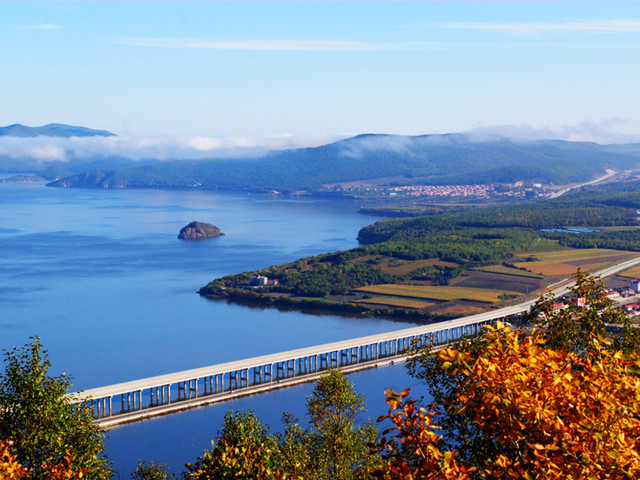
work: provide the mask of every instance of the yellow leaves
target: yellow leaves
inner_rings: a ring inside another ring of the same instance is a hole
[[[450,480],[470,480],[469,473],[475,470],[460,465],[456,460],[457,453],[449,451],[443,453],[438,447],[440,436],[433,432],[434,427],[432,419],[434,412],[429,412],[422,408],[418,409],[412,400],[405,400],[410,391],[406,390],[400,394],[387,390],[387,402],[390,406],[388,415],[381,417],[379,421],[390,420],[396,428],[384,430],[382,438],[376,447],[381,459],[381,464],[371,471],[374,477],[380,480],[406,480],[411,479]],[[393,432],[397,433],[390,438],[386,437]]]
[[[13,452],[13,442],[5,440],[0,442],[0,480],[26,480],[31,478],[31,471],[22,466]],[[84,479],[86,475],[86,471],[77,469],[73,467],[73,462],[74,458],[72,452],[68,451],[57,463],[42,466],[47,473],[47,480],[80,480]]]
[[[22,467],[22,466],[13,452],[13,442],[4,440],[6,441],[0,441],[0,480],[9,480],[28,479],[30,476],[30,471]]]
[[[456,399],[450,407],[459,414],[468,415],[486,439],[515,453],[496,456],[481,473],[493,478],[530,478],[534,479],[571,478],[577,479],[640,478],[640,381],[636,375],[639,365],[621,353],[610,353],[602,346],[609,341],[599,339],[592,342],[593,350],[590,356],[546,348],[542,336],[536,332],[524,338],[500,324],[488,329],[485,339],[488,343],[483,351],[472,355],[446,349],[439,357],[443,367],[456,372],[460,377]]]

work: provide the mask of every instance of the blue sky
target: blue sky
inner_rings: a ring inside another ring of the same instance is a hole
[[[53,122],[108,129],[125,138],[178,137],[213,145],[213,138],[233,138],[241,144],[255,138],[295,139],[311,144],[321,139],[368,132],[407,134],[444,133],[509,126],[508,131],[601,141],[640,140],[640,2],[327,2],[0,2],[0,89],[0,125],[19,123],[35,126]]]

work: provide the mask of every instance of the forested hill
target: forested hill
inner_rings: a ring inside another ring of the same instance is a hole
[[[391,177],[398,183],[455,184],[510,183],[521,180],[531,180],[547,184],[561,184],[588,180],[604,172],[605,168],[622,169],[637,168],[640,164],[640,154],[634,150],[615,151],[614,147],[588,143],[557,141],[516,141],[503,138],[476,141],[463,134],[407,136],[383,135],[361,135],[320,147],[275,151],[258,158],[178,161],[150,161],[127,167],[93,170],[61,179],[50,185],[64,187],[132,188],[137,187],[278,190],[282,191],[317,190],[328,184]]]
[[[437,215],[432,215],[406,219],[384,219],[361,229],[357,239],[363,244],[370,244],[388,241],[407,241],[418,240],[445,233],[453,234],[478,228],[497,229],[513,228],[539,230],[579,226],[597,229],[604,226],[639,225],[640,195],[640,181],[630,181],[587,187],[555,199],[537,203],[495,206],[479,206]],[[592,240],[600,235],[596,232],[590,235],[578,236],[569,233],[570,237]],[[635,231],[628,234],[635,239],[637,235]],[[563,234],[554,234],[557,238]],[[602,234],[611,237],[610,233]]]

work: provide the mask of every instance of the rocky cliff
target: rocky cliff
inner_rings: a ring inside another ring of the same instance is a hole
[[[185,240],[200,240],[224,235],[224,233],[217,227],[208,223],[193,221],[181,229],[178,238]]]

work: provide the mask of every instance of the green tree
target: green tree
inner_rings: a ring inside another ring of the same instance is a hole
[[[372,423],[357,424],[357,414],[365,409],[364,397],[356,391],[352,383],[338,370],[331,370],[317,381],[311,396],[307,398],[307,412],[310,423],[314,429],[311,433],[311,465],[317,479],[347,479],[370,478],[368,471],[371,464],[375,462],[375,457],[370,451],[369,445],[375,440],[377,429]]]
[[[230,479],[241,480],[276,479],[283,478],[278,465],[278,456],[279,450],[276,437],[270,434],[267,427],[250,411],[246,412],[237,412],[229,411],[225,416],[222,429],[217,442],[214,442],[212,450],[204,452],[202,456],[198,458],[195,464],[186,464],[187,470],[184,476],[187,480]]]
[[[50,363],[38,337],[24,347],[4,352],[5,371],[0,376],[0,439],[13,441],[17,457],[21,464],[32,471],[32,479],[43,479],[51,478],[43,465],[54,465],[72,457],[70,468],[76,471],[84,470],[86,479],[111,479],[112,471],[110,462],[105,458],[102,440],[104,433],[92,423],[90,408],[86,405],[70,403],[69,399],[65,396],[71,385],[71,378],[64,374],[54,378],[48,375]]]
[[[167,465],[156,461],[146,462],[140,461],[135,471],[129,476],[133,480],[175,480],[175,475],[168,473]]]
[[[622,350],[628,353],[633,351],[640,352],[640,339],[638,330],[632,327],[624,311],[619,307],[615,307],[612,301],[606,296],[607,290],[600,278],[586,274],[579,269],[573,277],[575,283],[569,290],[570,294],[559,300],[553,295],[545,295],[537,301],[525,317],[541,331],[546,341],[546,345],[551,348],[582,353],[598,348],[594,342],[598,342],[607,336],[607,327],[619,330],[614,337],[613,349]],[[560,309],[555,305],[561,304]]]
[[[371,422],[357,425],[357,416],[364,408],[364,397],[356,392],[352,383],[337,370],[331,370],[316,383],[313,393],[307,400],[309,427],[305,429],[291,413],[283,416],[285,428],[282,434],[270,435],[268,428],[251,412],[227,412],[223,427],[211,451],[207,451],[192,465],[186,464],[188,472],[184,475],[187,480],[222,479],[284,479],[351,480],[372,478],[369,472],[371,465],[377,462],[377,457],[370,451],[370,446],[377,436],[377,429]]]
[[[311,478],[315,476],[311,468],[311,459],[312,451],[310,447],[313,444],[311,431],[304,428],[299,424],[299,419],[289,413],[285,413],[282,420],[285,426],[284,432],[278,435],[278,440],[280,451],[280,462],[282,470],[287,473],[287,478]]]

